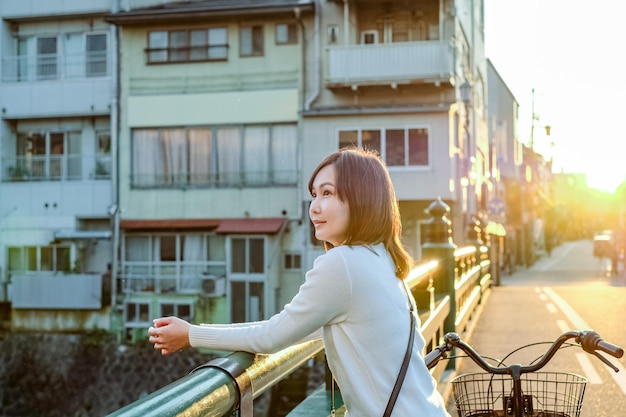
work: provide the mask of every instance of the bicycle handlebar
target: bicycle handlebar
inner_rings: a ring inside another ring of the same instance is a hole
[[[587,352],[597,357],[616,371],[619,371],[608,360],[600,355],[597,351],[601,351],[616,358],[621,358],[624,353],[624,349],[606,341],[599,336],[599,334],[592,330],[586,330],[584,331],[574,331],[566,332],[559,336],[551,345],[539,360],[535,364],[522,366],[515,365],[519,373],[529,373],[534,372],[542,368],[547,364],[566,341],[570,339],[574,339]],[[510,367],[499,367],[491,365],[468,344],[461,339],[458,334],[451,332],[444,335],[444,342],[435,348],[425,356],[426,365],[430,369],[437,365],[439,361],[446,358],[448,353],[454,348],[458,348],[464,352],[480,367],[487,372],[494,374],[508,374],[510,371]]]

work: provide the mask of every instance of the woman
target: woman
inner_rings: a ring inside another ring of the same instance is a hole
[[[264,321],[226,325],[193,325],[173,317],[156,319],[149,330],[150,342],[165,355],[187,347],[207,347],[221,350],[272,353],[302,341],[318,337],[321,330],[329,367],[337,380],[348,414],[355,417],[382,416],[399,372],[409,339],[410,316],[407,312],[409,304],[402,279],[406,278],[412,265],[410,257],[400,242],[401,227],[398,206],[389,174],[376,153],[353,149],[343,149],[326,157],[313,173],[308,185],[312,200],[309,211],[316,238],[324,242],[326,253],[318,257],[296,296],[281,312]],[[393,411],[393,416],[417,415],[431,417],[448,416],[435,384],[423,361],[424,338],[417,331],[409,367]]]

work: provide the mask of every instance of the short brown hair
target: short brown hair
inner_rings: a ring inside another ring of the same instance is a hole
[[[390,177],[385,165],[375,151],[358,149],[350,147],[341,149],[327,156],[314,171],[310,178],[308,185],[309,191],[312,191],[313,183],[320,170],[326,166],[333,165],[336,173],[336,187],[338,199],[347,203],[350,211],[350,217],[345,245],[383,244],[390,253],[396,266],[396,275],[401,278],[405,278],[408,274],[412,265],[412,259],[406,251],[400,241],[401,231],[401,224],[398,204]],[[323,244],[327,250],[333,247],[328,241]]]

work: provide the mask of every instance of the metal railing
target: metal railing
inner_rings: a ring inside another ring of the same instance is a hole
[[[277,170],[259,171],[234,171],[212,172],[195,172],[190,170],[180,169],[180,172],[167,172],[163,167],[160,172],[146,173],[133,173],[131,179],[133,188],[192,188],[196,187],[200,188],[204,187],[225,188],[239,188],[295,186],[298,178],[297,171],[282,171]]]
[[[2,82],[25,82],[103,77],[111,76],[111,53],[106,51],[97,51],[74,54],[46,54],[28,55],[6,56],[2,57]]]
[[[111,155],[103,155],[63,154],[48,154],[46,155],[22,155],[11,157],[2,158],[2,182],[43,181],[74,181],[86,179],[111,179]],[[85,172],[88,158],[93,165],[91,172]]]
[[[376,82],[400,80],[431,79],[445,80],[450,78],[453,72],[453,50],[449,43],[444,41],[420,41],[416,42],[406,42],[375,44],[363,44],[334,46],[328,47],[328,72],[326,80],[328,84],[336,84],[358,82]]]
[[[422,321],[421,333],[426,341],[426,352],[442,341],[450,313],[454,312],[454,321],[464,326],[472,319],[482,294],[488,289],[490,281],[488,252],[473,246],[453,250],[453,265],[447,265],[441,260],[431,260],[414,267],[406,281],[415,297]],[[193,373],[113,413],[108,417],[158,416],[162,417],[175,416],[226,416],[236,407],[239,396],[237,381],[219,369],[208,367]],[[257,397],[323,350],[321,339],[290,347],[272,355],[257,355],[239,352],[229,355],[228,359],[236,362],[246,369],[245,378],[251,379],[253,398]],[[436,280],[441,278],[449,268],[453,268],[456,283],[452,294],[437,293]],[[302,410],[312,407],[306,399],[289,415],[311,415],[309,408],[306,414]],[[438,380],[445,371],[445,366],[438,366],[431,373]]]

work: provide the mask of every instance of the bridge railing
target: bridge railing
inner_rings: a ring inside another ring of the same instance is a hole
[[[258,397],[314,357],[323,352],[323,344],[320,339],[293,346],[271,355],[265,355],[237,352],[228,355],[227,359],[234,362],[245,369],[245,373],[233,379],[226,371],[216,367],[202,367],[186,376],[140,399],[109,415],[109,417],[170,417],[178,416],[193,417],[226,416],[237,406],[240,396],[239,387],[250,385],[253,398]],[[422,322],[421,332],[426,341],[426,350],[429,351],[440,342],[443,335],[447,330],[444,323],[451,310],[451,299],[461,300],[463,308],[457,310],[456,321],[463,324],[468,322],[473,311],[472,306],[479,302],[477,285],[488,282],[487,276],[483,275],[484,267],[473,267],[458,275],[458,290],[453,294],[436,294],[435,289],[435,279],[443,267],[441,262],[432,260],[419,265],[412,270],[407,282],[416,299]],[[476,247],[470,247],[457,250],[457,270],[461,271],[463,263],[473,262]],[[432,371],[437,380],[443,373],[446,367],[439,366]],[[298,409],[309,408],[306,400],[289,415],[298,416]]]

